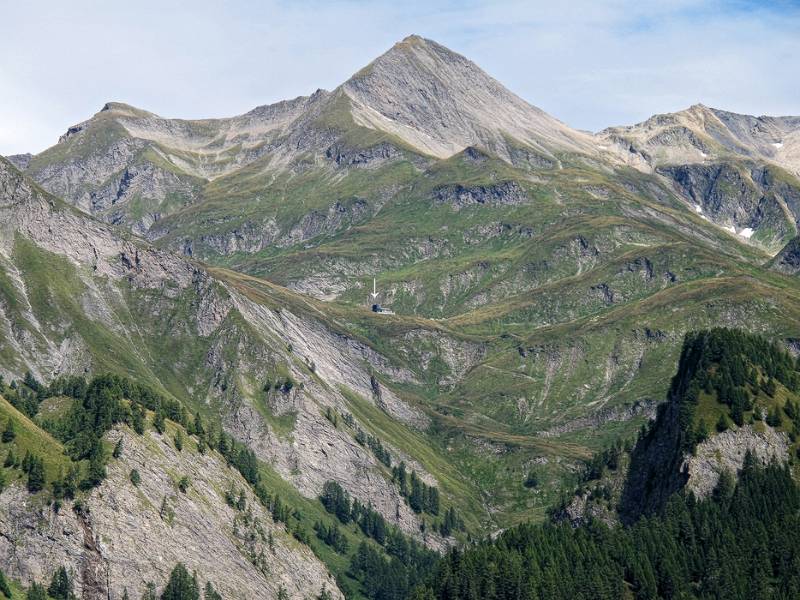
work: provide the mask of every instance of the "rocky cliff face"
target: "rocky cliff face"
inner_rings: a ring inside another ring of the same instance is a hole
[[[658,115],[634,126],[610,128],[597,135],[602,145],[633,166],[644,171],[654,171],[670,179],[696,212],[706,219],[745,239],[751,239],[774,253],[795,233],[799,216],[797,199],[800,187],[797,177],[800,172],[800,119],[796,117],[750,117],[697,105],[677,113]]]
[[[7,159],[19,169],[24,171],[28,166],[30,162],[33,157],[33,155],[29,153],[13,155],[6,157]]]
[[[660,167],[657,171],[673,180],[683,195],[689,199],[697,213],[744,239],[749,239],[757,232],[764,243],[770,247],[779,246],[795,233],[799,216],[791,210],[797,208],[800,188],[782,182],[776,185],[769,175],[769,167],[747,169],[731,163],[712,164],[691,164],[674,167]]]
[[[800,272],[800,237],[794,237],[786,245],[774,258],[771,263],[772,268],[788,274],[795,274]]]
[[[311,96],[261,107],[234,118],[191,121],[165,118],[121,103],[109,103],[89,120],[69,128],[56,145],[40,154],[19,164],[46,189],[91,214],[110,222],[123,223],[137,232],[146,232],[162,217],[194,203],[201,197],[203,186],[212,180],[243,168],[263,155],[274,151],[278,140],[285,135],[289,126],[312,105],[326,95],[322,92]]]
[[[88,599],[121,598],[126,589],[131,597],[140,597],[149,581],[161,588],[178,561],[197,573],[201,587],[208,581],[227,599],[275,598],[282,587],[292,599],[316,596],[323,586],[337,598],[342,598],[331,575],[307,547],[295,541],[280,523],[276,523],[255,497],[244,479],[213,450],[200,455],[191,439],[181,451],[176,450],[170,438],[150,431],[139,437],[124,427],[108,434],[109,442],[123,441],[122,457],[110,463],[106,480],[76,507],[62,506],[58,511],[16,484],[0,493],[0,563],[5,574],[26,583],[47,581],[56,566],[64,566],[74,574],[77,596]],[[245,493],[246,507],[241,511],[226,504],[225,492]],[[136,487],[128,477],[134,468],[140,474],[141,483]],[[179,490],[178,480],[186,476],[190,482],[186,492]]]
[[[698,445],[694,453],[686,457],[681,468],[687,475],[686,488],[698,498],[705,498],[714,491],[722,472],[737,473],[742,469],[746,453],[750,452],[759,463],[765,465],[774,461],[780,463],[787,461],[789,457],[788,436],[766,425],[760,431],[748,424],[741,428],[723,432]]]
[[[761,423],[759,428],[746,424],[742,427],[715,434],[700,444],[690,453],[683,453],[678,450],[677,423],[675,409],[667,408],[661,418],[658,429],[638,444],[632,455],[631,463],[626,472],[624,487],[619,495],[620,518],[624,522],[633,523],[643,514],[651,514],[661,509],[672,494],[683,491],[691,492],[699,499],[709,496],[717,486],[721,474],[725,472],[734,475],[742,469],[745,456],[749,451],[762,466],[774,462],[786,462],[789,458],[790,445],[786,434]],[[585,497],[580,497],[583,501],[570,506],[568,513],[573,519],[584,518],[594,510],[608,518],[607,511],[599,510],[587,502]]]

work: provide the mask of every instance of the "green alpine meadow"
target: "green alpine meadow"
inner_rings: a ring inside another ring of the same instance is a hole
[[[467,58],[426,37],[410,34],[330,90],[263,105],[233,117],[170,119],[119,101],[96,104],[42,152],[0,156],[0,597],[16,600],[126,599],[525,600],[800,599],[800,116],[752,116],[698,104],[593,132],[575,128],[528,103]]]

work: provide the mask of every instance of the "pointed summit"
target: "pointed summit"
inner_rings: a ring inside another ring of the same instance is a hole
[[[591,137],[568,127],[515,95],[465,57],[431,40],[413,35],[404,39],[357,73],[340,87],[352,100],[354,119],[361,125],[391,133],[423,151],[439,157],[448,157],[471,145],[482,147],[505,157],[509,156],[508,139],[548,154],[559,151],[592,152]]]

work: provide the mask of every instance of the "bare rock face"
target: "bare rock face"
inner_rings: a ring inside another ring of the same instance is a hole
[[[24,170],[48,191],[89,213],[111,223],[120,223],[140,233],[146,233],[161,217],[198,201],[204,184],[244,167],[275,149],[278,138],[285,135],[289,126],[312,104],[324,97],[325,92],[257,108],[243,115],[225,119],[201,120],[166,119],[122,103],[108,103],[93,117],[68,129],[56,145],[34,157],[15,159]]]
[[[800,237],[795,237],[776,255],[771,264],[773,269],[789,274],[797,274],[800,270]]]
[[[31,159],[32,159],[33,155],[29,153],[23,154],[18,154],[5,157],[20,170],[25,170],[29,164]]]
[[[190,571],[196,571],[201,587],[209,580],[225,599],[275,598],[282,587],[291,598],[313,597],[325,586],[337,599],[342,597],[332,576],[307,547],[297,544],[280,523],[274,523],[267,510],[261,506],[242,477],[215,452],[198,453],[192,440],[179,453],[168,438],[149,431],[140,437],[125,428],[109,432],[109,440],[123,439],[123,455],[108,466],[108,478],[88,496],[79,510],[66,505],[56,512],[16,484],[0,494],[0,564],[5,573],[26,583],[46,581],[56,568],[63,565],[75,574],[77,596],[89,599],[121,598],[126,588],[131,598],[140,597],[148,580],[162,588],[176,562],[183,562]],[[242,512],[227,505],[224,494],[227,490],[244,491],[247,507]],[[132,468],[137,470],[142,478],[138,488],[129,481]],[[179,478],[188,477],[189,485],[185,494],[177,486]]]
[[[320,235],[331,234],[350,225],[354,224],[369,214],[370,210],[366,200],[357,200],[348,204],[337,202],[330,206],[326,212],[318,211],[313,211],[305,215],[292,227],[290,231],[277,241],[277,247],[288,247]]]
[[[456,210],[475,204],[494,206],[511,205],[520,205],[529,202],[528,196],[518,183],[512,181],[490,186],[481,186],[467,187],[459,185],[444,186],[434,191],[434,201],[438,204],[448,204]]]
[[[762,431],[757,430],[750,424],[734,430],[729,430],[714,436],[697,446],[695,454],[687,457],[682,468],[689,476],[685,487],[699,498],[707,497],[716,487],[721,473],[725,471],[735,474],[742,468],[745,455],[748,451],[762,464],[767,464],[773,461],[784,462],[788,459],[789,442],[786,435],[765,425]]]
[[[800,214],[794,214],[787,220],[786,212],[799,207],[800,189],[771,177],[769,167],[748,170],[729,163],[694,164],[658,168],[658,172],[672,179],[681,193],[690,201],[696,211],[705,218],[745,238],[749,238],[762,227],[770,230],[777,241],[794,234]],[[792,203],[786,207],[787,200]]]
[[[118,278],[127,277],[133,282],[144,287],[158,287],[164,285],[165,281],[185,287],[190,284],[197,269],[185,261],[167,252],[162,252],[133,241],[120,231],[115,231],[91,219],[44,192],[18,171],[3,164],[0,158],[0,249],[8,255],[15,236],[21,234],[43,249],[66,257],[79,264],[90,265],[95,274]]]
[[[800,173],[800,117],[756,117],[695,105],[681,112],[656,115],[645,121],[631,126],[609,128],[596,135],[598,146],[631,166],[646,172],[655,172],[670,179],[688,201],[690,210],[696,211],[703,218],[745,239],[751,238],[771,252],[777,251],[795,231],[800,218],[800,182],[796,179]]]
[[[381,165],[394,158],[398,158],[402,155],[401,151],[393,145],[384,142],[368,148],[353,148],[341,142],[337,142],[325,151],[325,156],[340,167],[373,168]]]

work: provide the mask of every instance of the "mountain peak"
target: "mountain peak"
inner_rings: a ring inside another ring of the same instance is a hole
[[[106,103],[97,114],[99,115],[105,113],[114,113],[115,115],[133,117],[159,117],[155,114],[122,102],[111,101]]]
[[[549,154],[553,151],[592,151],[590,137],[571,129],[515,95],[470,60],[438,43],[415,34],[405,38],[358,72],[340,87],[352,102],[354,119],[360,125],[391,133],[424,152],[442,158],[451,156],[471,145],[479,146],[505,158],[509,156],[508,139],[516,140],[520,144]]]
[[[394,48],[398,48],[406,46],[424,45],[431,41],[417,34],[410,34],[395,44]]]

